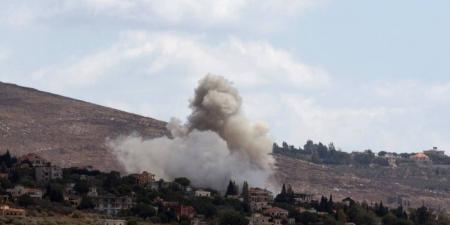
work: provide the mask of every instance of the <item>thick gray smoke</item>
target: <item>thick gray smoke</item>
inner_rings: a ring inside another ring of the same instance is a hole
[[[173,138],[164,137],[153,139],[145,140],[138,136],[122,137],[109,143],[119,159],[124,165],[128,172],[136,172],[147,170],[167,179],[183,176],[190,178],[195,185],[211,187],[222,191],[229,179],[234,179],[240,181],[248,180],[250,184],[265,187],[269,187],[268,179],[272,173],[274,160],[270,154],[273,142],[267,137],[268,127],[261,123],[251,123],[241,112],[242,100],[238,92],[231,83],[221,76],[208,75],[200,81],[190,105],[192,112],[188,119],[187,124],[182,124],[178,119],[173,119],[169,122],[168,126]]]

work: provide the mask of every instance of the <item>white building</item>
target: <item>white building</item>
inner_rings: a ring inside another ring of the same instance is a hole
[[[19,197],[23,195],[27,195],[34,199],[42,199],[43,194],[42,190],[33,188],[29,188],[19,185],[18,185],[11,189],[7,189],[6,191],[11,194],[12,197],[15,198]]]
[[[115,215],[122,210],[128,209],[132,208],[133,204],[133,199],[130,197],[125,196],[123,197],[119,197],[109,194],[107,195],[95,197],[93,198],[95,205],[95,210],[105,213],[109,215]]]
[[[97,197],[98,195],[97,188],[95,187],[90,187],[88,192],[87,195],[89,197]]]
[[[196,190],[195,193],[195,197],[211,197],[211,192],[202,190]]]
[[[289,213],[287,210],[277,207],[273,207],[268,209],[267,208],[264,212],[264,216],[265,215],[273,217],[282,218],[287,218]]]

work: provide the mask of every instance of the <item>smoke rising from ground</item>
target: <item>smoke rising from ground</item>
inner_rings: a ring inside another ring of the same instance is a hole
[[[147,140],[137,136],[122,137],[109,142],[117,157],[124,165],[128,172],[136,172],[147,170],[167,179],[183,176],[190,178],[195,185],[212,187],[222,191],[229,179],[234,179],[240,181],[247,180],[250,184],[265,187],[270,186],[268,179],[272,173],[274,160],[270,154],[273,142],[267,137],[268,127],[262,123],[252,123],[241,112],[242,99],[237,91],[228,80],[220,76],[208,75],[200,81],[190,105],[192,112],[186,124],[182,124],[178,119],[173,119],[169,122],[167,127],[172,134],[172,138],[164,137]]]

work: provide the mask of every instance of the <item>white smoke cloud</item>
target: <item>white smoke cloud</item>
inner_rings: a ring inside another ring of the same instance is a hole
[[[182,176],[190,178],[195,185],[211,187],[222,191],[229,179],[241,181],[247,180],[250,184],[265,187],[272,187],[268,180],[273,172],[274,160],[270,154],[272,145],[272,141],[267,137],[268,127],[262,123],[252,123],[245,117],[241,111],[242,100],[237,90],[232,86],[230,82],[221,76],[208,75],[200,81],[190,105],[192,112],[188,119],[187,124],[183,124],[177,119],[172,119],[167,126],[173,138],[165,137],[147,140],[136,135],[113,140],[109,144],[128,172],[138,172],[144,170],[151,171],[164,178],[169,179]]]

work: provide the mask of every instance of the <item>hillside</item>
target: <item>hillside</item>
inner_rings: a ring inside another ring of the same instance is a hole
[[[137,132],[146,137],[158,137],[166,134],[165,122],[160,121],[81,101],[36,90],[0,82],[0,151],[9,150],[13,153],[19,155],[33,152],[62,166],[86,166],[91,165],[96,168],[105,170],[120,169],[115,159],[105,145],[105,139]]]
[[[450,182],[449,178],[450,172],[450,167],[441,165],[428,165],[415,164],[401,165],[396,168],[376,165],[368,166],[317,164],[288,156],[279,154],[275,154],[278,168],[277,176],[278,182],[291,184],[298,191],[309,193],[316,195],[328,195],[332,194],[335,199],[339,199],[350,197],[359,201],[376,202],[382,200],[386,205],[395,206],[402,204],[405,206],[419,207],[424,204],[435,209],[450,210]]]
[[[29,153],[36,153],[56,164],[66,167],[75,166],[91,166],[103,170],[121,170],[120,166],[105,144],[106,138],[114,138],[120,135],[126,135],[136,132],[148,138],[157,137],[168,134],[164,122],[77,100],[10,84],[0,83],[0,153],[9,150],[14,154],[19,155]],[[420,206],[422,202],[435,208],[450,209],[450,167],[447,160],[437,160],[439,165],[430,163],[416,164],[399,158],[396,167],[387,166],[386,161],[381,160],[377,157],[367,158],[368,153],[358,153],[353,156],[337,151],[321,150],[321,146],[311,144],[311,149],[302,150],[293,148],[283,154],[274,153],[278,165],[277,178],[281,183],[292,184],[295,190],[321,195],[333,194],[336,199],[350,197],[361,201],[365,200],[371,202],[382,200],[389,205],[395,205],[399,203],[408,204],[415,207]],[[297,154],[302,151],[311,152],[311,154]]]

